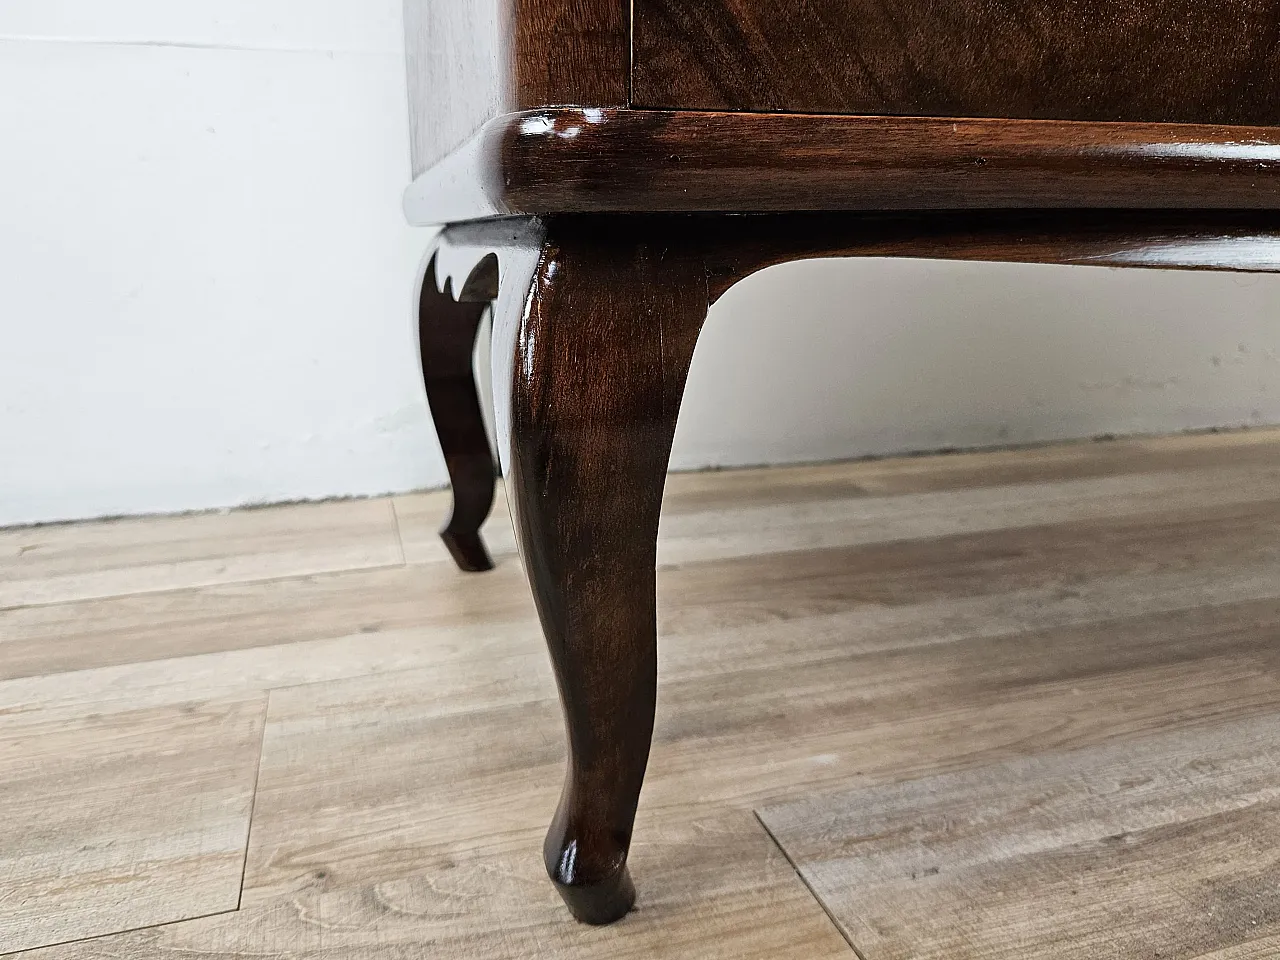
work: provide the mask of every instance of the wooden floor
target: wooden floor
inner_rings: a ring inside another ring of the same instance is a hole
[[[1280,432],[1251,432],[815,467],[672,476],[665,501],[659,575],[661,681],[655,742],[631,857],[641,896],[637,912],[609,929],[575,926],[542,875],[539,845],[562,781],[562,729],[549,666],[503,510],[488,525],[499,568],[484,576],[457,573],[433,534],[448,505],[443,493],[203,515],[0,531],[0,952],[38,960],[269,958],[723,958],[909,960],[1084,958],[1255,960],[1280,956]]]

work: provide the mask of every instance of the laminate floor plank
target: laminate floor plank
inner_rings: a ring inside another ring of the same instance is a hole
[[[926,629],[935,618],[976,620],[1006,608],[1016,617],[1034,616],[1046,604],[1057,610],[1079,589],[1079,616],[1107,617],[1116,604],[1143,602],[1153,592],[1170,596],[1151,602],[1184,606],[1275,594],[1272,568],[1280,559],[1280,501],[1256,501],[954,535],[692,563],[659,572],[659,611],[665,658],[684,655],[669,639],[828,616],[850,639],[892,619],[915,618]],[[346,645],[364,652],[371,669],[380,669],[379,651],[393,651],[392,669],[412,668],[414,656],[433,656],[431,639],[438,640],[438,655],[489,656],[516,637],[537,636],[536,615],[516,558],[483,576],[460,573],[449,564],[383,568],[0,610],[0,679],[42,676],[186,657],[190,662],[165,666],[172,691],[180,698],[185,675],[206,677],[212,654],[227,652],[226,666],[249,679],[258,672],[248,661],[284,663],[291,652],[265,649],[300,642],[328,651]],[[298,652],[298,661],[316,672],[272,677],[284,683],[333,678],[339,663]],[[805,629],[763,633],[762,642],[802,654],[815,648]],[[43,682],[72,694],[94,677]],[[1097,588],[1113,597],[1097,610],[1089,612]],[[242,653],[262,648],[261,658]]]
[[[1280,684],[1269,665],[1280,605],[1277,601],[1052,631],[1041,637],[1017,635],[901,650],[851,651],[838,658],[786,667],[742,667],[664,683],[637,839],[642,843],[648,818],[664,823],[727,806],[747,811],[760,802],[854,779],[889,779],[1001,757],[1264,713],[1280,703]],[[532,653],[500,661],[302,686],[273,693],[246,882],[247,898],[281,896],[316,870],[358,884],[386,878],[437,857],[508,851],[510,843],[547,823],[558,790],[564,752],[560,719],[544,660]]]
[[[697,565],[659,574],[661,678],[666,681],[739,669],[764,669],[815,662],[862,651],[935,645],[969,637],[1015,635],[1034,629],[1280,598],[1280,566],[1270,531],[1280,519],[1280,506],[1266,505],[1255,511],[1151,516],[1150,522],[1116,523],[961,537],[932,542],[788,555],[784,564],[744,558]],[[0,664],[15,670],[24,655],[67,670],[0,681],[0,710],[33,703],[74,716],[89,702],[99,711],[252,694],[266,689],[471,662],[481,665],[516,655],[545,663],[545,651],[532,602],[518,566],[510,563],[483,578],[458,572],[427,576],[417,567],[127,598],[0,612]],[[106,659],[127,662],[73,670]]]
[[[341,506],[330,543],[320,506],[313,517],[247,522],[219,548],[212,526],[184,556],[182,517],[162,531],[66,527],[44,574],[20,582],[35,602],[0,610],[0,734],[51,772],[18,795],[29,833],[60,783],[96,778],[124,796],[131,781],[93,773],[113,757],[167,756],[199,790],[242,783],[239,765],[198,759],[203,747],[165,727],[185,711],[254,710],[252,831],[242,843],[230,908],[218,869],[188,882],[189,900],[165,894],[90,928],[85,940],[31,950],[24,960],[189,960],[560,957],[854,958],[852,949],[762,825],[795,808],[798,833],[834,797],[904,791],[906,808],[933,795],[919,783],[983,784],[991,769],[1027,769],[1022,794],[1056,777],[1069,789],[990,821],[960,813],[956,871],[974,883],[947,887],[948,870],[900,885],[912,896],[944,896],[925,918],[893,906],[897,888],[871,882],[889,931],[875,947],[906,958],[920,942],[949,944],[947,957],[1020,957],[1068,929],[1090,957],[1153,957],[1156,946],[1176,946],[1175,960],[1259,960],[1280,931],[1270,837],[1280,833],[1268,740],[1280,707],[1280,430],[820,466],[671,476],[664,505],[659,578],[660,678],[656,735],[630,859],[641,892],[637,912],[605,931],[573,924],[542,874],[540,844],[564,774],[563,724],[547,657],[500,493],[487,536],[499,567],[484,577],[457,572],[435,537],[449,494],[417,494]],[[94,823],[162,848],[169,826],[103,801]],[[198,566],[219,549],[241,558],[227,581]],[[1126,764],[1151,778],[1148,788],[1105,772]],[[179,820],[189,793],[162,777]],[[817,840],[800,864],[841,853]],[[1215,749],[1222,762],[1202,777],[1195,764]],[[92,728],[81,754],[59,740]],[[84,529],[86,561],[76,568],[74,530]]]
[[[979,487],[1028,484],[1224,466],[1275,465],[1280,435],[1279,429],[1255,429],[1239,431],[1069,442],[1026,448],[904,456],[814,465],[778,466],[763,470],[735,470],[680,473],[669,475],[663,507],[680,512],[738,504],[798,503],[842,498],[950,491]]]
[[[1271,960],[1280,955],[1280,934],[1262,936],[1200,955],[1194,960]]]
[[[1189,509],[1211,504],[1226,506],[1272,501],[1280,487],[1280,464],[1270,463],[1261,466],[1221,467],[975,488],[953,491],[752,506],[731,505],[690,514],[669,514],[660,527],[658,562],[660,567],[717,559],[764,556],[779,553],[941,537]]]
[[[995,960],[1112,957],[1177,960],[1280,929],[1280,711],[1261,716],[1114,742],[1075,752],[1036,755],[958,773],[816,796],[763,809],[759,816],[866,960]]]
[[[426,634],[436,629],[534,618],[531,599],[518,564],[509,564],[486,577],[466,577],[452,570],[399,566],[148,593],[39,606],[0,610],[0,681],[147,662],[412,630]]]
[[[388,500],[353,500],[228,512],[0,529],[0,608],[35,605],[205,585],[274,579],[329,571],[392,565],[403,562],[393,508]]]
[[[1159,486],[1160,475],[1180,474],[1174,485],[1183,486],[1189,471],[1206,471],[1210,483],[1224,471],[1268,472],[1280,465],[1280,429],[1059,444],[1029,449],[903,457],[820,465],[670,474],[664,495],[661,540],[666,546],[660,562],[687,562],[719,555],[712,540],[704,542],[705,552],[698,553],[695,515],[709,515],[722,533],[750,525],[760,509],[766,518],[779,508],[805,516],[810,505],[821,509],[836,501],[850,501],[849,510],[858,511],[857,501],[1005,487],[1030,504],[1059,500],[1063,484],[1081,480],[1112,481],[1096,488],[1125,493],[1123,478],[1154,474],[1137,482]],[[443,491],[396,497],[395,505],[409,563],[444,562],[449,558],[436,533],[449,511],[449,494]],[[492,514],[484,526],[484,537],[496,562],[517,556],[504,489],[499,481]],[[939,501],[929,498],[887,500],[896,515],[905,516]],[[999,493],[973,496],[970,510],[979,510]],[[1131,497],[1112,504],[1111,516],[1136,506]],[[968,498],[949,498],[958,512],[966,509]],[[1089,486],[1076,486],[1088,511]],[[890,534],[900,536],[913,530],[909,524]],[[1045,492],[1034,488],[1048,483]]]
[[[48,952],[48,957],[213,955],[360,958],[395,949],[437,947],[443,956],[838,956],[846,948],[775,849],[768,850],[749,811],[757,799],[849,781],[889,782],[913,770],[961,767],[1064,745],[1103,743],[1156,729],[1183,732],[1230,717],[1270,716],[1280,698],[1275,677],[1246,662],[1251,643],[1227,645],[1179,667],[1119,665],[1115,674],[1054,679],[1033,668],[1034,648],[1021,657],[1025,689],[997,677],[987,686],[979,663],[939,709],[932,692],[907,697],[919,665],[865,656],[858,670],[807,669],[776,679],[779,689],[803,693],[813,713],[790,712],[761,671],[744,671],[709,692],[702,680],[668,685],[633,854],[633,868],[643,880],[640,910],[601,938],[571,924],[541,874],[538,841],[554,803],[563,756],[558,705],[543,692],[549,677],[537,658],[497,665],[484,676],[463,668],[448,678],[429,670],[303,686],[273,692],[241,915],[127,935],[112,947]],[[955,663],[941,664],[927,685],[946,690]],[[1105,637],[1090,642],[1100,660]],[[861,689],[848,681],[855,672],[865,678]]]
[[[265,696],[245,699],[197,702],[100,714],[87,704],[77,717],[48,716],[34,703],[23,710],[0,710],[0,953],[233,910],[238,906],[265,710]]]
[[[446,856],[423,862],[415,873],[391,877],[370,887],[345,884],[340,876],[317,871],[290,895],[246,906],[240,913],[129,933],[23,955],[25,960],[194,960],[270,957],[274,960],[374,960],[433,957],[463,960],[526,960],[536,958],[648,960],[669,957],[715,960],[856,960],[849,947],[752,816],[729,811],[714,819],[678,825],[665,832],[662,844],[637,849],[635,864],[651,878],[653,891],[646,901],[623,921],[611,927],[587,928],[566,918],[563,905],[547,883],[539,857],[526,854],[541,843],[541,830],[511,835],[511,852],[458,859]]]

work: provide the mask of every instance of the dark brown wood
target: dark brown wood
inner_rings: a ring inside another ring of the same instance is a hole
[[[544,846],[546,869],[575,916],[588,923],[609,923],[629,910],[635,894],[625,863],[652,733],[656,684],[655,543],[666,469],[688,367],[709,304],[737,281],[773,263],[823,256],[906,256],[1104,265],[1280,270],[1280,225],[1270,213],[1135,213],[1120,219],[1108,211],[942,213],[938,214],[577,217],[455,226],[441,240],[465,302],[497,299],[493,354],[499,442],[517,537],[555,669],[566,718],[570,757],[562,798]]]
[[[635,893],[625,864],[652,731],[656,684],[655,560],[657,528],[667,463],[687,370],[709,300],[701,259],[673,246],[664,232],[591,221],[558,221],[550,226],[526,311],[496,339],[494,349],[514,358],[508,391],[494,390],[507,413],[508,494],[523,556],[554,665],[566,717],[570,753],[564,791],[543,850],[547,870],[575,917],[589,923],[609,923],[629,910]]]
[[[491,501],[494,478],[469,361],[484,304],[494,303],[493,363],[498,447],[519,544],[558,681],[569,744],[565,786],[543,849],[546,869],[576,918],[608,924],[630,910],[635,894],[626,863],[653,730],[656,687],[656,539],[666,468],[689,363],[709,304],[740,279],[776,262],[827,256],[892,256],[1280,272],[1280,126],[1280,8],[1280,0],[1229,0],[1215,7],[1190,0],[1032,4],[1025,0],[907,0],[892,9],[855,0],[406,0],[416,179],[404,200],[411,223],[452,223],[442,235],[422,293],[422,369],[455,489],[455,510],[443,534],[464,569],[490,565],[477,532]],[[991,118],[851,115],[857,113],[988,114]],[[629,72],[628,9],[635,17],[634,72]],[[830,114],[727,112],[725,108],[826,111]],[[684,110],[634,109],[634,101]]]
[[[944,116],[1256,124],[1280,123],[1280,4],[1273,0],[1125,0],[950,0],[897,0],[892,4],[866,0],[634,0],[633,102],[636,106],[708,110],[789,111]]]
[[[626,105],[629,96],[630,34],[628,0],[510,0],[514,27],[513,64],[516,102],[522,110],[534,106],[570,103],[597,105]],[[468,4],[475,0],[451,0]]]
[[[479,570],[490,563],[477,534],[492,495],[492,469],[469,363],[483,304],[494,303],[493,361],[498,447],[519,543],[563,701],[569,748],[564,792],[544,845],[545,867],[575,917],[590,923],[608,923],[627,913],[635,896],[626,861],[653,728],[656,685],[655,542],[666,469],[687,371],[708,305],[741,278],[772,264],[817,256],[890,256],[1280,272],[1280,129],[1258,124],[1280,122],[1280,0],[1228,0],[1225,5],[1077,0],[1055,6],[1018,0],[906,0],[891,11],[868,0],[636,0],[635,98],[651,104],[833,111],[826,114],[633,109],[627,91],[627,4],[621,0],[407,0],[416,179],[404,202],[411,223],[447,223],[422,295],[424,376],[455,487],[455,510],[443,534],[461,565]],[[1089,120],[983,119],[848,115],[854,111],[1012,115]]]
[[[439,534],[460,569],[477,573],[494,567],[478,533],[492,506],[496,472],[481,411],[479,396],[473,372],[473,355],[479,326],[492,296],[473,296],[470,303],[456,301],[450,277],[441,289],[437,271],[438,253],[431,253],[419,298],[419,340],[421,368],[430,411],[450,476],[453,500],[452,510]],[[487,291],[496,284],[496,258],[490,257],[474,273],[470,285]]]
[[[1155,124],[1083,123],[1024,120],[982,120],[566,109],[505,116],[494,120],[463,149],[419,179],[406,193],[405,210],[413,223],[466,220],[497,215],[584,212],[657,212],[1027,208],[1280,208],[1280,128]]]
[[[543,850],[548,871],[575,916],[589,923],[611,922],[629,910],[635,893],[625,864],[652,731],[656,678],[655,562],[657,529],[666,465],[688,367],[708,304],[741,278],[772,263],[817,256],[924,256],[1108,265],[1215,267],[1280,270],[1280,227],[1264,214],[1136,214],[1121,221],[1109,212],[1061,212],[852,216],[562,217],[520,228],[485,223],[449,230],[449,242],[474,249],[461,263],[474,264],[486,246],[511,246],[533,272],[508,271],[515,288],[501,291],[494,346],[495,390],[513,519],[559,683],[570,743],[565,789]],[[491,297],[482,267],[473,268],[467,285],[470,297]]]
[[[627,4],[618,0],[405,0],[404,11],[410,107],[413,175],[418,176],[474,134],[485,122],[502,113],[562,104],[626,106],[629,93],[629,33]]]

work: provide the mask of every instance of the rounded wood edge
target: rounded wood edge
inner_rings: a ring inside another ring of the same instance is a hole
[[[1280,209],[1280,128],[1151,123],[700,112],[572,107],[514,113],[495,118],[463,147],[417,179],[406,194],[405,209],[411,223],[424,224],[523,214],[588,213],[850,211],[1037,208]]]

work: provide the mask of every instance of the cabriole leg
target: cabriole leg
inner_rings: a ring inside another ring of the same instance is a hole
[[[453,510],[439,534],[461,570],[476,572],[489,570],[494,566],[478,533],[492,506],[496,471],[482,415],[472,360],[478,329],[488,303],[455,301],[450,278],[441,290],[438,284],[438,249],[430,258],[419,299],[419,338],[422,375],[433,420],[445,458],[452,488]]]
[[[495,351],[508,351],[510,392],[499,392],[499,422],[506,426],[508,493],[520,545],[558,681],[568,733],[568,768],[560,804],[544,845],[545,866],[573,915],[588,923],[610,923],[628,912],[636,895],[625,865],[653,727],[656,680],[655,562],[658,521],[669,454],[688,367],[707,306],[707,285],[702,260],[673,250],[657,236],[631,235],[623,219],[615,223],[551,225],[525,308],[495,335]],[[495,369],[507,369],[495,355]]]

